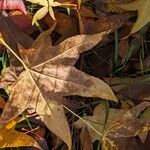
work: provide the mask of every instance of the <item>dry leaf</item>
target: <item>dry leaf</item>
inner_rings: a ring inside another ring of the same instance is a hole
[[[105,80],[113,89],[113,90],[119,94],[120,94],[131,99],[133,99],[137,101],[138,100],[146,100],[150,101],[150,95],[149,91],[150,87],[149,83],[150,77],[149,75],[145,75],[145,76],[134,78],[136,79],[130,78],[110,78],[112,79],[105,78]]]
[[[10,47],[14,50],[17,55],[20,55],[18,51],[17,45],[18,43],[23,46],[23,47],[28,48],[32,45],[33,41],[33,39],[19,29],[17,25],[13,23],[13,22],[10,17],[6,16],[7,17],[3,16],[0,16],[0,32],[2,33],[5,40]],[[18,62],[16,58],[10,53],[7,53],[10,55],[11,59],[10,58],[10,63],[16,66],[20,67],[20,62]]]
[[[61,35],[62,35],[61,40],[58,41],[61,41],[67,38],[78,34],[78,24],[76,20],[74,20],[76,19],[72,17],[60,12],[56,12],[55,15],[57,22],[56,26],[54,30]],[[42,19],[49,27],[50,29],[51,27],[54,23],[54,20],[48,15],[47,15]]]
[[[27,14],[26,9],[22,0],[0,0],[0,10],[20,10],[21,11],[25,14]]]
[[[62,96],[75,95],[79,95],[89,97],[97,97],[110,100],[117,101],[116,97],[109,86],[101,80],[97,78],[88,75],[78,70],[73,66],[79,58],[79,54],[84,52],[92,48],[102,40],[102,36],[103,36],[109,33],[107,32],[91,35],[79,35],[68,39],[64,41],[60,44],[56,46],[51,46],[51,40],[49,36],[51,29],[50,30],[43,32],[32,45],[32,49],[27,53],[25,57],[28,63],[26,64],[23,63],[26,70],[21,73],[15,83],[9,88],[10,92],[9,100],[5,107],[1,118],[0,125],[1,126],[5,125],[9,120],[17,116],[22,113],[25,109],[30,108],[34,108],[37,113],[48,128],[53,132],[67,144],[69,149],[71,148],[71,137],[68,124],[64,114],[63,106],[57,101],[61,101]]]
[[[89,134],[87,127],[83,128],[82,129],[80,135],[81,149],[82,150],[93,150],[93,147],[92,140]]]
[[[37,21],[41,19],[49,12],[50,16],[55,20],[56,20],[55,17],[53,9],[53,7],[59,7],[57,6],[66,7],[75,6],[75,5],[67,3],[62,3],[52,0],[26,0],[28,1],[35,4],[40,4],[38,5],[44,6],[38,10],[34,15],[32,23],[33,24]]]
[[[18,118],[15,118],[7,123],[5,126],[0,129],[0,148],[4,148],[19,147],[31,146],[35,147],[39,149],[41,149],[39,145],[33,138],[26,134],[18,131],[15,131],[15,128],[17,123],[20,119],[20,117],[16,117]]]
[[[33,26],[32,25],[32,18],[30,14],[25,15],[20,11],[14,11],[10,13],[9,14],[9,15],[11,19],[21,30],[29,35],[30,34],[34,32],[35,30],[36,32],[36,28]]]
[[[138,135],[140,133],[143,131],[144,131],[144,129],[148,131],[150,128],[150,124],[149,120],[138,118],[141,112],[145,110],[146,108],[150,107],[150,103],[148,102],[144,102],[129,110],[113,109],[109,109],[109,114],[108,119],[106,125],[105,124],[105,118],[106,116],[105,111],[105,107],[101,104],[96,107],[94,111],[93,116],[87,116],[83,117],[84,120],[90,124],[93,128],[97,130],[97,132],[96,132],[87,125],[80,120],[74,123],[77,128],[82,128],[86,126],[87,126],[89,133],[94,142],[96,140],[100,140],[101,136],[102,137],[101,142],[102,140],[102,149],[106,150],[113,149],[121,149],[121,147],[119,147],[119,139],[122,140],[122,138],[127,138]],[[103,131],[105,125],[105,129],[103,133]]]
[[[144,0],[146,1],[140,0],[136,0],[134,1],[129,3],[123,4],[113,4],[116,5],[118,7],[119,7],[125,10],[132,11],[138,10],[138,16],[137,20],[133,26],[130,34],[132,34],[138,31],[145,25],[149,22],[150,22],[150,8],[149,10],[150,6],[150,0]],[[111,8],[108,9],[115,10],[112,8],[115,8],[115,6]],[[115,11],[117,11],[116,9]]]
[[[111,30],[112,32],[119,28],[124,24],[127,23],[127,22],[131,16],[130,14],[115,14],[117,15],[107,16],[109,15],[104,16],[99,19],[95,21],[95,20],[91,18],[87,19],[88,18],[83,18],[83,24],[84,32],[90,34],[92,34],[102,32],[107,30]]]
[[[0,108],[3,109],[6,103],[3,97],[0,96]]]

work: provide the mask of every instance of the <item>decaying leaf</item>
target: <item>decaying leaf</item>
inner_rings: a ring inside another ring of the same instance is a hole
[[[101,80],[97,78],[88,75],[78,70],[73,66],[79,58],[79,54],[84,52],[92,48],[101,41],[104,35],[108,34],[108,32],[103,32],[98,34],[90,35],[78,35],[67,39],[58,45],[54,46],[51,46],[51,40],[49,36],[51,29],[42,33],[33,44],[30,50],[25,53],[20,61],[25,60],[27,61],[21,63],[23,64],[25,69],[19,76],[15,83],[9,88],[10,92],[9,100],[6,105],[3,112],[0,122],[1,127],[5,125],[8,121],[22,113],[25,109],[30,108],[34,108],[37,113],[48,128],[53,132],[67,144],[69,149],[71,148],[71,138],[68,124],[64,114],[63,106],[60,102],[63,96],[74,95],[79,95],[89,97],[97,97],[110,100],[117,101],[116,97],[109,86]],[[9,47],[5,44],[6,47],[11,51],[12,51]]]
[[[0,96],[0,108],[3,109],[6,103],[3,97]]]
[[[26,9],[22,0],[0,0],[0,10],[20,10],[21,11],[25,14],[27,14]]]
[[[87,127],[83,128],[82,128],[80,136],[81,150],[93,150],[92,140],[87,129]]]
[[[133,99],[137,101],[139,100],[141,101],[146,100],[150,101],[150,95],[149,91],[150,87],[149,80],[150,82],[150,76],[148,75],[144,75],[146,76],[139,77],[132,79],[134,78],[110,78],[112,79],[105,78],[105,80],[113,89],[113,90],[119,94],[120,94],[131,99]]]
[[[122,138],[127,138],[138,135],[140,133],[145,129],[148,130],[150,129],[150,124],[149,120],[142,119],[142,117],[140,118],[138,118],[141,112],[150,107],[150,103],[148,102],[144,102],[129,110],[115,109],[109,109],[109,114],[106,125],[105,124],[105,118],[106,116],[105,111],[106,113],[104,105],[101,104],[96,107],[94,111],[93,116],[86,116],[82,118],[87,122],[93,127],[97,130],[97,133],[88,126],[83,122],[80,120],[74,123],[77,128],[82,128],[86,126],[87,126],[89,133],[92,138],[93,142],[96,140],[100,140],[101,138],[102,144],[102,149],[106,150],[113,149],[119,149],[122,147],[119,147],[119,140],[122,140]],[[105,126],[105,130],[103,130],[104,128],[104,124]]]
[[[129,20],[129,18],[133,15],[127,14],[114,14],[116,15],[108,16],[110,15],[103,16],[98,19],[95,22],[95,20],[91,18],[87,19],[89,18],[83,18],[83,22],[84,32],[90,34],[92,34],[102,32],[107,30],[111,30],[112,32],[119,28]]]
[[[56,12],[55,15],[55,19],[56,17],[57,22],[56,26],[54,30],[61,35],[62,35],[61,39],[59,39],[59,41],[63,41],[62,40],[72,36],[74,36],[78,34],[78,22],[75,20],[76,19],[70,16],[60,12]],[[42,19],[51,29],[51,27],[54,23],[54,20],[48,15],[47,15]]]
[[[6,17],[2,15],[0,15],[0,31],[3,35],[3,37],[9,46],[14,50],[17,55],[20,55],[18,51],[17,45],[19,44],[23,46],[24,48],[28,48],[31,47],[32,44],[34,40],[22,31],[21,30],[17,25],[13,23],[13,22],[9,16],[6,16]],[[10,53],[8,51],[8,55],[9,54],[11,58],[10,60],[11,64],[12,64],[19,67],[21,66],[20,62],[17,61],[16,57],[15,57]]]
[[[149,6],[150,8],[150,0],[144,0],[146,1],[140,0],[136,0],[134,1],[129,3],[123,4],[114,4],[115,6],[110,8],[109,7],[109,11],[111,9],[112,11],[116,11],[118,10],[114,9],[115,7],[116,6],[123,9],[129,11],[133,11],[138,10],[138,16],[137,20],[134,25],[131,31],[131,35],[132,34],[138,31],[145,25],[149,22],[150,22],[150,16],[149,18],[150,11]]]
[[[35,30],[36,32],[36,28],[33,26],[32,25],[32,18],[30,14],[25,15],[20,11],[12,11],[14,12],[10,12],[9,15],[11,19],[21,30],[29,35],[30,34],[34,32]]]
[[[30,146],[35,147],[39,149],[41,149],[39,145],[33,138],[26,134],[18,131],[15,131],[15,128],[17,123],[20,119],[20,117],[17,117],[7,123],[5,126],[0,129],[0,148],[4,148],[21,147]]]

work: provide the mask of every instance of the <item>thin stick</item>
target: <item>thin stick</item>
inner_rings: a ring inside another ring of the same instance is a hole
[[[98,131],[89,123],[85,120],[79,116],[71,110],[65,106],[63,104],[63,107],[71,113],[82,121],[88,126],[95,131],[98,135],[102,136],[104,134],[102,134]]]

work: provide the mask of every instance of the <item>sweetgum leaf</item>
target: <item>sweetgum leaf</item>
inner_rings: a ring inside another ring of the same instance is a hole
[[[58,45],[54,46],[51,46],[51,40],[49,34],[51,33],[51,29],[42,33],[33,44],[29,50],[25,52],[21,52],[22,60],[24,60],[26,70],[21,73],[16,81],[9,87],[10,93],[9,101],[4,109],[0,122],[1,127],[5,125],[8,121],[22,113],[25,109],[29,108],[33,108],[37,113],[48,128],[64,141],[68,146],[69,149],[71,149],[71,137],[69,127],[64,113],[63,106],[60,102],[63,96],[76,95],[84,96],[89,97],[97,97],[113,101],[117,101],[116,97],[109,86],[106,83],[99,79],[86,74],[78,70],[73,66],[79,58],[79,54],[84,52],[92,48],[101,41],[103,36],[110,32],[103,32],[98,34],[90,35],[78,35],[67,39]]]
[[[52,0],[26,0],[34,4],[38,4],[42,6],[42,8],[40,9],[34,14],[32,24],[33,24],[37,21],[41,19],[48,13],[49,13],[49,14],[52,18],[52,19],[56,20],[55,17],[53,9],[53,7],[74,7],[75,5],[67,3],[62,3]]]
[[[148,108],[150,108],[150,103],[148,102],[143,102],[129,110],[119,109],[114,109],[110,108],[109,111],[109,113],[106,125],[105,124],[106,110],[105,106],[101,104],[99,105],[94,109],[93,116],[86,116],[82,118],[87,122],[93,127],[97,130],[97,133],[88,126],[81,120],[76,121],[74,125],[78,128],[83,128],[87,126],[88,130],[93,142],[96,140],[100,140],[100,134],[102,138],[101,140],[102,144],[102,149],[106,150],[113,149],[117,150],[122,149],[123,149],[121,144],[120,146],[120,143],[124,142],[122,141],[130,137],[136,136],[140,133],[141,133],[145,130],[149,131],[148,130],[150,129],[150,121],[147,119],[142,118],[139,117],[141,112],[143,112]],[[105,126],[105,131],[104,128],[104,124]]]

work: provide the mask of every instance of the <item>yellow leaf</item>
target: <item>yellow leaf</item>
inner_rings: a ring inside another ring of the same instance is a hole
[[[120,8],[128,11],[133,11],[137,10],[138,12],[138,17],[134,25],[133,26],[130,34],[132,34],[138,31],[145,25],[149,22],[150,22],[150,0],[135,0],[135,1],[125,4],[113,4]],[[113,10],[117,7],[113,6],[115,7],[112,7],[112,11]]]
[[[4,43],[5,43],[1,33],[0,31],[0,44],[4,45]]]
[[[42,7],[44,8],[39,9],[35,14],[32,21],[32,25],[37,21],[41,19],[47,14],[48,10],[48,8],[46,7]]]
[[[80,5],[81,7],[82,0],[78,0],[78,6],[80,10]]]
[[[34,15],[32,23],[33,24],[38,20],[42,19],[49,11],[50,16],[55,20],[56,20],[54,14],[53,7],[63,6],[63,7],[67,6],[65,7],[72,6],[71,4],[60,3],[53,0],[26,0],[32,3],[37,4],[44,6],[45,7],[43,7],[37,11],[38,12]]]
[[[31,146],[35,147],[39,149],[41,149],[41,148],[37,142],[31,137],[24,133],[18,131],[14,131],[16,130],[14,129],[17,123],[20,119],[20,117],[17,117],[7,123],[5,126],[0,129],[0,148],[3,148],[18,147]]]
[[[37,4],[44,6],[48,6],[48,4],[47,0],[26,0],[32,3]]]
[[[51,17],[55,20],[56,20],[54,15],[54,11],[53,11],[52,7],[49,7],[49,13]]]

